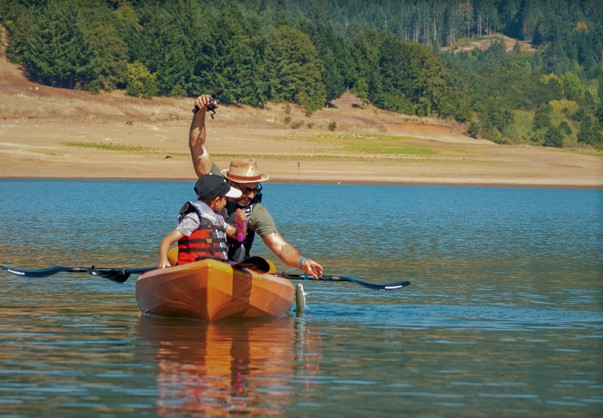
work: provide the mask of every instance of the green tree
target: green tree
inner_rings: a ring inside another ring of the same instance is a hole
[[[415,113],[422,116],[431,115],[440,115],[445,113],[445,99],[448,93],[448,85],[446,80],[448,73],[440,57],[436,55],[427,48],[415,43],[400,41],[390,36],[384,39],[379,50],[379,70],[381,83],[374,93],[376,104],[388,109],[410,113]]]
[[[87,86],[93,78],[93,56],[88,43],[78,24],[78,10],[76,4],[72,1],[51,0],[38,12],[34,12],[29,16],[33,19],[27,23],[22,21],[18,23],[29,25],[26,39],[20,39],[24,44],[17,49],[23,51],[22,61],[26,71],[31,79],[48,85],[71,88]],[[19,30],[25,32],[24,28]]]
[[[561,133],[565,136],[569,136],[572,134],[572,130],[568,123],[566,121],[562,121],[559,125],[558,127]]]
[[[156,76],[149,71],[141,62],[137,61],[127,65],[128,76],[127,79],[126,90],[128,95],[139,97],[144,97],[148,98],[154,96],[158,93],[158,88],[156,82]]]
[[[601,148],[603,144],[603,136],[601,133],[601,129],[600,125],[594,122],[590,117],[586,117],[582,122],[580,126],[580,130],[577,137],[578,141],[582,143],[591,145],[595,147]]]
[[[487,99],[485,108],[480,117],[481,122],[484,130],[488,131],[495,136],[500,133],[504,134],[507,127],[513,123],[514,119],[513,113],[500,99],[492,98],[488,100]]]
[[[87,45],[90,55],[90,81],[89,88],[96,91],[101,90],[109,91],[125,85],[127,73],[126,66],[128,62],[128,48],[126,43],[120,36],[116,27],[116,18],[113,12],[100,0],[90,0],[82,3],[78,10],[77,21]]]
[[[586,91],[579,77],[574,73],[569,71],[564,74],[562,78],[566,97],[570,100],[579,101],[583,100],[585,96]]]
[[[564,96],[564,92],[563,87],[564,83],[562,79],[558,76],[554,74],[549,74],[540,77],[540,98],[539,102],[543,103],[547,103],[553,100],[561,100]]]
[[[409,74],[413,74],[411,84],[411,100],[416,104],[417,114],[419,115],[450,116],[445,110],[446,106],[445,99],[448,95],[448,86],[447,81],[448,71],[443,64],[441,58],[433,53],[428,49],[416,44],[406,42],[404,46],[410,59],[406,70]]]
[[[547,104],[541,106],[536,112],[533,120],[532,127],[533,130],[550,129],[552,126],[551,113],[552,115],[552,107]]]
[[[408,67],[411,59],[403,43],[393,37],[387,36],[380,45],[379,54],[379,65],[376,69],[379,73],[379,84],[375,85],[371,95],[375,104],[383,108],[400,112],[411,114],[415,113],[415,103],[413,95],[413,87],[415,74],[412,74]]]
[[[361,99],[367,102],[374,101],[376,91],[381,83],[381,75],[379,69],[379,52],[381,47],[382,35],[377,31],[370,29],[360,29],[354,30],[352,27],[351,32],[355,30],[355,34],[351,37],[349,50],[354,64],[354,69],[351,84],[351,90],[355,92]]]
[[[309,18],[302,22],[301,29],[309,35],[318,52],[321,59],[324,65],[324,71],[322,78],[325,84],[327,100],[330,101],[341,96],[345,90],[350,88],[352,85],[351,81],[352,77],[351,72],[353,65],[349,52],[342,35],[338,34],[328,20],[328,13],[326,9],[326,5],[316,2],[313,6],[309,13]]]
[[[270,32],[264,42],[264,64],[268,87],[268,97],[272,100],[279,102],[290,102],[300,104],[309,113],[321,108],[326,102],[326,90],[321,77],[323,73],[323,64],[319,57],[316,49],[307,35],[298,30],[283,26]]]
[[[544,146],[553,147],[562,147],[563,143],[563,136],[560,130],[556,127],[552,127],[547,130],[544,136]]]
[[[134,22],[130,12],[126,10],[121,14],[120,26],[121,30],[132,34],[132,42],[129,42],[131,60],[139,60],[151,73],[155,74],[159,93],[163,95],[181,94],[195,95],[202,91],[210,91],[213,87],[207,82],[215,78],[216,55],[211,34],[215,25],[213,16],[205,4],[191,0],[176,0],[168,2],[141,2],[136,5],[137,24]]]
[[[236,4],[231,4],[219,15],[214,18],[215,23],[213,47],[209,50],[215,53],[215,57],[207,57],[215,62],[215,70],[210,82],[225,89],[222,100],[258,106],[262,106],[268,101],[267,92],[267,85],[264,75],[262,55],[263,51],[262,38],[260,28],[262,24],[254,15],[245,16]]]
[[[7,45],[5,45],[8,58],[14,63],[22,64],[24,60],[24,56],[28,48],[28,38],[32,36],[32,33],[35,26],[31,23],[35,23],[37,15],[34,9],[30,8],[18,3],[8,7],[8,1],[0,2],[2,8],[0,11],[0,22],[5,25],[10,35],[10,39]]]
[[[144,21],[142,14],[129,3],[121,2],[119,6],[113,13],[115,21],[115,28],[120,37],[126,42],[128,50],[128,61],[131,62],[145,58],[145,52],[149,43],[144,39],[142,22]]]

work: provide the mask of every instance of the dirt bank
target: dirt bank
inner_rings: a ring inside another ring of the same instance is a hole
[[[466,137],[463,126],[431,119],[400,115],[365,106],[354,95],[346,94],[331,108],[322,110],[308,117],[298,108],[273,104],[262,110],[247,107],[221,106],[213,120],[208,119],[208,146],[216,161],[224,167],[233,156],[254,156],[260,167],[275,182],[304,182],[545,186],[554,187],[603,187],[603,167],[601,153],[572,151],[528,146],[505,146]],[[188,131],[193,100],[164,98],[149,100],[127,97],[120,92],[97,94],[57,89],[28,82],[15,66],[0,57],[0,178],[111,178],[192,180],[194,176],[188,153]]]

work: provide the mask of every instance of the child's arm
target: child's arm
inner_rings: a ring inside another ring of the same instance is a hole
[[[230,237],[234,239],[238,239],[238,234],[239,230],[238,228],[230,224],[226,224],[226,234]],[[239,231],[243,233],[243,240],[246,235],[246,230]]]
[[[184,237],[182,233],[176,229],[172,231],[162,239],[160,246],[160,262],[158,268],[162,269],[171,266],[168,260],[167,256],[170,246],[175,242]]]
[[[236,224],[235,226],[228,224],[226,224],[226,234],[232,238],[237,239],[240,232],[243,240],[246,236],[247,229],[246,224],[247,219],[244,211],[240,209],[236,209],[236,216],[235,220]]]

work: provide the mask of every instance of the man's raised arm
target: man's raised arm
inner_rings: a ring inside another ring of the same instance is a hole
[[[198,177],[210,173],[212,166],[212,162],[208,151],[205,146],[206,135],[205,118],[207,107],[211,99],[211,95],[200,95],[195,101],[195,106],[198,110],[194,114],[191,124],[189,136],[189,146],[194,169]],[[217,105],[214,100],[214,104]]]

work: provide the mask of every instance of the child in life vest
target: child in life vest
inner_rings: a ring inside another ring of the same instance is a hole
[[[236,238],[239,231],[245,234],[244,227],[246,217],[244,212],[237,213],[235,226],[226,223],[221,213],[226,205],[228,198],[239,198],[242,194],[240,190],[230,187],[222,176],[214,174],[206,174],[199,178],[195,185],[198,201],[187,201],[180,210],[178,217],[178,226],[163,238],[160,245],[160,259],[159,268],[165,268],[171,266],[168,260],[168,253],[170,246],[178,240],[178,265],[189,263],[204,258],[212,258],[226,261],[228,259],[226,239],[227,235]]]

